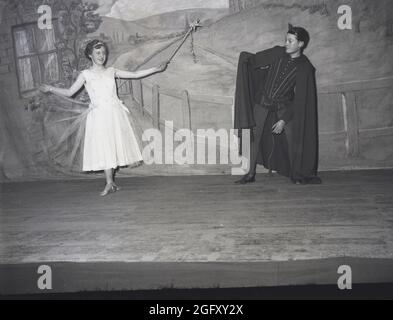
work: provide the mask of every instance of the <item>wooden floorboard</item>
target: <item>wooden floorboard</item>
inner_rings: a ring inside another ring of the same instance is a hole
[[[228,176],[148,177],[124,178],[117,180],[123,190],[102,199],[98,194],[103,186],[103,180],[90,180],[23,182],[1,184],[1,195],[0,264],[12,264],[51,261],[92,262],[96,261],[111,262],[244,262],[282,261],[339,257],[393,258],[393,170],[376,170],[370,171],[320,173],[324,183],[320,185],[297,186],[280,176],[258,175],[256,183],[243,186],[232,184],[236,177]]]

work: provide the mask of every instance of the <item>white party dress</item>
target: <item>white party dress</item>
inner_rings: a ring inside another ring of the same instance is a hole
[[[120,99],[118,98],[115,77],[115,70],[112,66],[102,71],[94,71],[90,69],[82,71],[85,81],[85,86],[91,101],[86,119],[83,149],[83,160],[82,171],[97,171],[135,164],[139,163],[143,160],[135,134],[128,118],[129,111]]]

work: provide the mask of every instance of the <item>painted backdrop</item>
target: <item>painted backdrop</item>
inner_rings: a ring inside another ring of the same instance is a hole
[[[242,51],[256,52],[283,42],[288,22],[305,27],[311,33],[311,42],[306,53],[316,68],[319,96],[320,152],[321,169],[343,169],[393,167],[393,60],[393,3],[389,0],[218,0],[134,0],[39,0],[0,0],[0,176],[1,180],[53,178],[80,175],[69,170],[62,158],[55,158],[51,146],[67,127],[49,126],[49,120],[74,108],[83,108],[89,101],[84,89],[71,102],[40,94],[37,89],[41,83],[49,83],[67,88],[82,70],[89,67],[89,62],[83,55],[83,48],[90,39],[98,38],[107,42],[110,50],[108,65],[130,70],[153,66],[167,59],[195,20],[200,19],[203,27],[189,37],[165,72],[140,81],[119,81],[119,94],[131,112],[140,136],[145,129],[155,127],[165,132],[165,121],[172,121],[175,128],[229,130],[232,126],[232,107],[238,55]],[[230,165],[153,165],[121,171],[126,174],[226,174],[230,172]],[[342,4],[352,7],[352,30],[339,30],[337,23],[340,16],[337,10]],[[51,7],[54,27],[49,30],[38,28],[37,21],[43,15],[37,12],[42,3]],[[72,151],[72,141],[68,141],[67,147]]]

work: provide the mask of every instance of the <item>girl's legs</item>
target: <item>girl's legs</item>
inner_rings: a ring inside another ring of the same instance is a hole
[[[114,169],[112,175],[112,182],[114,187],[116,191],[119,191],[120,189],[115,182],[115,177],[117,170],[118,172],[118,167],[117,169]]]
[[[114,180],[113,181],[114,174],[114,170],[112,169],[106,169],[108,170],[104,170],[105,174],[106,182],[108,184],[113,184]]]
[[[105,174],[106,181],[106,185],[104,189],[101,193],[101,196],[105,196],[109,194],[117,191],[121,189],[114,183],[115,170],[113,169],[106,169],[108,170],[104,170]]]
[[[106,185],[104,189],[101,193],[101,196],[105,196],[115,191],[113,179],[113,175],[114,175],[113,169],[106,169],[105,171],[104,169],[106,181]]]

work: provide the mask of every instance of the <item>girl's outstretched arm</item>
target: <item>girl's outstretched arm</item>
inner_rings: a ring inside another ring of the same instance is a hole
[[[39,90],[45,93],[48,92],[53,93],[60,96],[71,97],[77,92],[78,92],[85,82],[85,78],[81,72],[76,80],[69,89],[66,89],[54,87],[49,85],[43,84],[39,87]]]
[[[115,77],[127,79],[138,79],[146,77],[155,73],[164,71],[169,63],[169,61],[167,62],[161,63],[159,66],[143,70],[133,72],[124,70],[121,70],[115,69]]]

